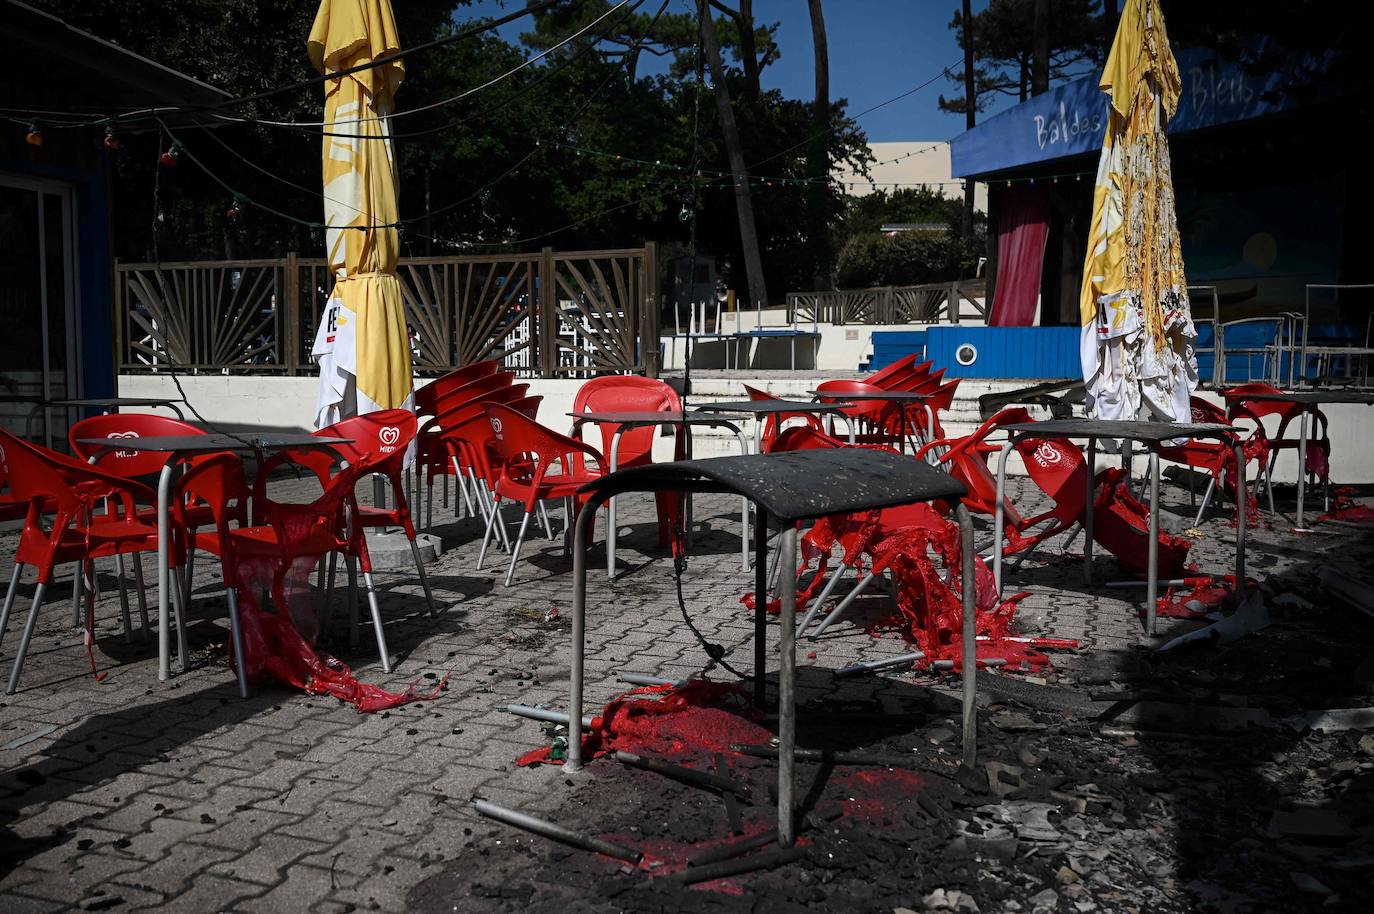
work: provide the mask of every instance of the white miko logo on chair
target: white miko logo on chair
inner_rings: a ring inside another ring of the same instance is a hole
[[[136,439],[140,437],[136,431],[131,430],[123,432],[112,432],[107,434],[107,439]],[[122,450],[118,450],[113,451],[116,458],[131,458],[137,455],[138,451]]]
[[[1057,464],[1063,459],[1063,454],[1056,445],[1047,441],[1039,444],[1036,449],[1033,455],[1036,462],[1042,466],[1047,467]]]
[[[384,427],[379,430],[378,434],[382,453],[392,453],[400,437],[400,431],[398,427]]]

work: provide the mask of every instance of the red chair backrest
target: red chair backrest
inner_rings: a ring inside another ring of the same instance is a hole
[[[606,411],[656,412],[682,410],[681,399],[675,390],[663,381],[631,375],[614,375],[595,378],[587,381],[578,389],[574,404],[574,413]],[[645,462],[650,458],[656,427],[644,426],[627,430],[621,437],[618,449],[618,467],[626,467]],[[600,452],[608,454],[613,439],[620,426],[614,423],[597,423],[601,436]]]
[[[434,405],[434,415],[441,415],[463,405],[483,398],[498,390],[513,385],[515,381],[515,373],[507,371],[498,371],[480,377],[470,382],[446,391],[439,395]]]
[[[61,515],[71,517],[95,499],[117,495],[124,509],[133,510],[135,498],[151,503],[157,497],[151,489],[135,481],[123,478],[69,456],[21,439],[0,427],[0,461],[11,492],[16,499],[40,507],[47,503]]]
[[[407,409],[392,409],[365,414],[340,421],[315,432],[318,437],[335,437],[352,439],[352,444],[336,444],[332,448],[352,465],[357,465],[362,473],[377,472],[385,464],[388,471],[393,464],[398,473],[406,451],[417,433],[418,423],[416,415]]]
[[[760,443],[765,454],[776,449],[779,436],[779,430],[786,422],[798,419],[803,420],[807,427],[823,433],[824,427],[820,420],[812,413],[783,413],[768,415],[763,419],[764,423]],[[783,399],[765,391],[747,385],[743,385],[750,400],[758,402]]]
[[[84,419],[74,424],[69,431],[69,441],[73,453],[85,460],[102,451],[100,447],[82,443],[79,439],[99,438],[113,441],[156,436],[199,436],[207,433],[201,428],[173,418],[148,414],[108,414]],[[168,461],[168,454],[161,452],[122,450],[104,450],[93,465],[122,477],[137,477],[159,473]]]
[[[867,382],[888,390],[909,390],[913,384],[919,384],[931,378],[932,374],[930,370],[933,363],[928,361],[907,369],[887,375],[879,383],[868,378]],[[944,369],[941,369],[933,376],[937,378],[943,374]]]
[[[535,468],[534,483],[538,483],[554,463],[565,462],[565,472],[570,470],[566,462],[570,455],[590,456],[601,466],[607,466],[597,448],[569,436],[563,435],[546,428],[520,412],[506,406],[486,404],[486,415],[492,431],[491,446],[502,459],[504,472],[512,467],[528,466],[532,463]]]
[[[821,382],[816,389],[818,397],[822,402],[844,402],[844,395],[851,393],[887,393],[883,389],[862,381],[837,379]],[[879,401],[862,401],[842,411],[848,416],[865,420],[877,424],[893,408],[890,403]]]
[[[422,415],[432,416],[436,414],[437,403],[440,398],[456,389],[497,371],[499,364],[499,360],[489,359],[464,366],[437,378],[415,391],[414,398],[418,413]]]
[[[766,452],[775,453],[803,450],[840,448],[849,446],[844,442],[826,434],[822,431],[805,425],[796,425],[788,428],[776,436],[771,448],[765,448]]]

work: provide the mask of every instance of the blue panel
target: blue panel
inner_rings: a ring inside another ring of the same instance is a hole
[[[1082,374],[1078,351],[1079,328],[1075,327],[1041,327],[995,328],[976,326],[941,326],[930,328],[926,334],[926,357],[933,360],[936,368],[944,368],[948,378],[1023,378],[1043,380],[1076,378]],[[976,348],[978,354],[971,365],[960,365],[956,358],[957,351],[966,344]]]
[[[1107,100],[1097,85],[1101,76],[1096,73],[1060,86],[994,116],[950,141],[952,174],[957,177],[985,174],[1100,150],[1107,118]],[[1218,60],[1211,51],[1189,49],[1175,52],[1183,82],[1179,108],[1169,127],[1170,134],[1180,134],[1210,126],[1230,123],[1278,112],[1293,106],[1288,93],[1273,91],[1290,80],[1297,69],[1325,68],[1328,58],[1313,60],[1291,55],[1282,67],[1263,78],[1244,69],[1239,62]]]

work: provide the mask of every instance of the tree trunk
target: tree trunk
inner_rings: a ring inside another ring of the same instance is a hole
[[[816,135],[811,144],[808,172],[811,176],[828,176],[830,172],[828,145],[830,133],[830,100],[827,38],[821,0],[808,0],[813,40],[815,87],[814,115]],[[813,287],[818,291],[828,289],[832,285],[826,204],[829,188],[828,182],[817,182],[809,188],[810,230],[814,257]]]
[[[962,0],[963,49],[964,65],[965,112],[966,130],[972,130],[976,125],[976,112],[977,104],[974,71],[973,30],[971,0]],[[964,184],[964,196],[961,226],[961,236],[966,240],[971,238],[974,212],[975,182],[971,179],[967,179]]]
[[[752,13],[752,0],[739,0],[739,14],[736,20],[740,35],[740,53],[743,71],[753,97],[758,98],[761,94],[760,69],[756,48],[754,19]]]
[[[1050,21],[1049,0],[1035,0],[1033,23],[1031,76],[1031,94],[1035,96],[1047,92],[1049,87],[1050,33]]]
[[[723,137],[731,168],[750,304],[767,305],[768,300],[756,230],[748,175],[725,75],[716,28],[708,8],[707,0],[697,0],[698,13],[704,53],[711,72]]]

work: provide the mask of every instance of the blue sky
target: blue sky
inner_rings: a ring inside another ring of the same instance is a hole
[[[961,54],[948,24],[960,0],[826,0],[824,5],[830,61],[832,98],[847,98],[851,115],[905,92],[939,74],[947,65],[961,65]],[[810,22],[806,0],[754,0],[754,16],[759,23],[780,23],[777,38],[782,57],[763,72],[764,87],[781,89],[788,97],[808,99],[815,95]],[[937,106],[938,95],[959,93],[960,87],[941,77],[924,89],[862,117],[859,122],[871,141],[945,140],[963,131],[963,117],[945,114]],[[524,0],[480,0],[458,14],[459,21],[479,15],[500,15],[524,5]],[[519,20],[501,30],[507,40],[515,40],[523,29]],[[694,0],[674,0],[670,10],[694,10]],[[986,6],[986,0],[974,0],[975,12]]]

